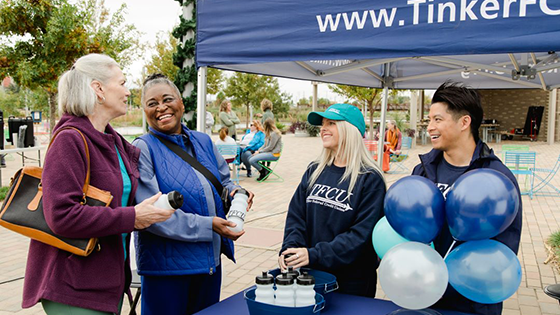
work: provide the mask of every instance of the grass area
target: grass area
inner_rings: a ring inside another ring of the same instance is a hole
[[[547,249],[549,253],[549,257],[546,259],[545,263],[552,261],[555,267],[560,271],[560,231],[558,231],[554,233],[550,235],[550,236],[547,240],[545,246]]]
[[[7,192],[8,194],[9,187],[7,186],[3,187],[0,187],[0,201],[2,201],[5,199]]]
[[[142,126],[142,110],[139,108],[130,108],[125,115],[116,118],[111,121],[111,125],[114,127],[138,126]]]

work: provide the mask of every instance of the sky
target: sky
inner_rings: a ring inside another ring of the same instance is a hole
[[[120,7],[122,3],[126,3],[127,9],[126,20],[128,24],[133,24],[143,34],[142,39],[145,43],[155,44],[157,33],[163,32],[164,33],[172,31],[175,26],[179,24],[179,16],[182,12],[179,2],[172,0],[106,0],[104,5],[113,12]],[[294,80],[282,78],[278,78],[280,89],[291,94],[293,102],[296,102],[303,97],[308,98],[312,96],[313,90],[311,83],[308,81]],[[124,71],[131,76],[127,82],[132,82],[139,77],[145,61],[139,59]],[[326,98],[336,101],[343,101],[343,98],[331,92],[326,84],[318,84],[318,98]],[[150,55],[148,52],[145,57],[146,61]]]

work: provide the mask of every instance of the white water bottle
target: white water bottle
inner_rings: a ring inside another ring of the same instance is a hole
[[[294,291],[294,296],[297,289],[297,286],[296,281],[299,275],[300,275],[299,271],[296,270],[292,267],[294,266],[288,266],[286,273],[287,273],[288,277],[291,277],[294,281],[293,287]]]
[[[243,230],[243,226],[247,208],[248,206],[248,200],[249,196],[248,192],[244,189],[238,189],[235,194],[230,208],[228,213],[227,220],[231,222],[236,223],[235,227],[227,227],[234,232],[240,232]]]
[[[296,283],[297,287],[295,299],[295,307],[301,307],[310,306],[315,304],[315,292],[314,288],[315,284],[315,278],[305,272],[298,277]]]
[[[182,194],[177,191],[171,191],[170,193],[161,195],[156,202],[154,202],[153,206],[159,208],[168,210],[180,208],[183,204],[183,198]]]
[[[274,280],[273,276],[267,273],[267,271],[263,271],[261,275],[256,277],[256,284],[255,297],[255,301],[263,303],[270,304],[275,305],[274,287],[273,289]]]
[[[295,305],[293,285],[295,280],[289,276],[284,271],[281,275],[277,276],[276,281],[276,290],[275,305],[287,307],[294,307]]]

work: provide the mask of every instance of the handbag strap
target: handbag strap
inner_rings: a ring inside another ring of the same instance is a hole
[[[212,183],[221,196],[224,192],[224,187],[216,177],[205,167],[197,160],[189,154],[178,145],[168,140],[161,137],[150,131],[150,134],[154,136],[161,142],[169,149],[173,152],[180,157],[203,175]]]
[[[77,128],[68,126],[69,127],[64,127],[56,131],[56,132],[51,139],[48,146],[47,153],[55,139],[59,134],[61,132],[64,130],[71,129],[76,130],[80,135],[81,136],[85,146],[86,160],[87,160],[86,164],[87,166],[86,177],[85,182],[83,188],[83,195],[85,199],[85,197],[89,188],[90,176],[90,161],[89,148],[86,140],[85,137],[82,132],[78,129]]]

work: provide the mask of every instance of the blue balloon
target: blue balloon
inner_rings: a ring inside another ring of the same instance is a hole
[[[500,172],[490,169],[478,169],[468,172],[458,178],[448,193],[445,208],[449,229],[454,238],[461,241],[476,240],[491,238],[503,232],[513,221],[517,214],[519,206],[519,195],[517,189],[510,179]]]
[[[387,219],[395,231],[406,239],[427,244],[431,242],[438,234],[445,221],[445,204],[443,196],[440,191],[433,182],[423,177],[414,175],[401,178],[390,187],[386,193],[384,207]]]
[[[467,241],[451,251],[445,260],[449,273],[449,282],[460,294],[473,301],[486,304],[498,303],[512,296],[517,290],[521,282],[522,273],[521,266],[517,257],[509,247],[495,240]]]
[[[386,252],[390,250],[393,247],[399,244],[404,243],[410,241],[398,234],[390,225],[385,216],[378,221],[373,230],[372,237],[372,241],[373,245],[378,257],[382,259]]]

